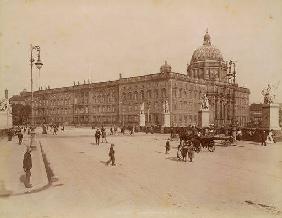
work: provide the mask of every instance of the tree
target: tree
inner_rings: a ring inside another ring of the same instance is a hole
[[[31,118],[31,107],[30,105],[14,104],[12,106],[12,113],[13,125],[22,125],[28,122],[29,118],[30,116]]]

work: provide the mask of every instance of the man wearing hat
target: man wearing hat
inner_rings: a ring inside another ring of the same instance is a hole
[[[27,147],[27,149],[24,155],[23,164],[23,168],[26,174],[26,178],[24,179],[26,179],[25,184],[26,188],[30,188],[33,186],[30,183],[31,172],[30,171],[32,167],[31,149],[30,147],[29,147]]]
[[[111,144],[110,150],[109,153],[109,157],[110,157],[109,161],[107,161],[106,165],[109,165],[110,162],[112,162],[112,166],[115,166],[115,155],[114,157],[115,153],[113,146],[114,148],[114,144]]]

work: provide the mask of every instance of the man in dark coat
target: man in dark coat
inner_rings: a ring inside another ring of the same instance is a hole
[[[23,168],[26,174],[25,183],[26,188],[30,188],[33,186],[30,183],[31,171],[30,171],[32,167],[32,165],[31,150],[28,146],[27,149],[24,155],[23,164]]]
[[[20,131],[18,134],[19,145],[21,145],[23,138],[23,133]]]
[[[169,139],[167,139],[165,149],[166,147],[166,152],[164,153],[168,154],[170,150],[170,144]]]
[[[95,134],[96,144],[99,145],[100,141],[100,139],[101,133],[99,129],[97,129]]]
[[[110,162],[112,162],[112,166],[115,166],[115,152],[113,146],[114,148],[114,144],[111,144],[110,151],[109,150],[109,155],[110,159],[106,162],[106,165],[109,165]]]
[[[261,144],[262,146],[266,146],[266,135],[265,131],[262,131],[261,134]]]

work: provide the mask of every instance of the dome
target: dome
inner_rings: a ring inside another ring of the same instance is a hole
[[[204,36],[204,41],[202,46],[194,51],[194,52],[191,59],[191,64],[195,62],[209,60],[219,61],[223,61],[223,57],[219,49],[218,49],[212,45],[210,40],[211,38],[207,30],[206,33]]]
[[[171,66],[167,64],[167,61],[165,61],[165,64],[160,67],[160,73],[164,73],[171,72]]]

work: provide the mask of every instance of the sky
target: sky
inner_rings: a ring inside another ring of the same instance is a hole
[[[282,0],[216,0],[191,1],[187,0],[150,0],[146,1],[128,0],[113,1],[105,0],[98,1],[94,0],[0,0],[0,97],[4,97],[4,89],[8,88],[10,96],[17,94],[25,88],[30,91],[30,44],[41,46],[41,58],[44,65],[40,72],[40,80],[37,69],[33,70],[35,91],[40,83],[44,88],[48,85],[52,88],[72,85],[74,81],[85,81],[98,82],[118,79],[120,73],[125,77],[156,73],[165,60],[171,65],[172,71],[185,74],[187,66],[195,49],[201,46],[203,42],[203,37],[207,28],[211,37],[212,44],[220,49],[226,62],[231,59],[236,61],[237,79],[240,86],[246,86],[251,90],[250,103],[263,101],[261,90],[266,87],[268,83],[278,87],[276,91],[276,101],[282,103]]]

